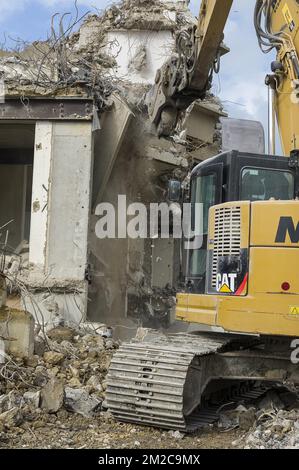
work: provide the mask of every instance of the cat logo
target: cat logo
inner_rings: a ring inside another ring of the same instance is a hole
[[[291,243],[299,243],[299,221],[296,226],[292,217],[281,217],[280,220],[278,229],[275,241],[275,243],[286,243],[287,237],[288,234]]]
[[[217,274],[216,288],[217,292],[227,294],[234,294],[236,290],[236,286],[237,274],[231,273],[233,274]]]

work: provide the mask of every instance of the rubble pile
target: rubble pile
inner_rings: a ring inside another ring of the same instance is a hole
[[[96,418],[106,413],[104,406],[105,390],[106,386],[105,379],[110,363],[113,352],[119,345],[111,338],[111,330],[104,326],[95,331],[86,327],[71,328],[64,326],[58,326],[43,334],[39,333],[35,339],[35,355],[26,359],[8,357],[4,363],[0,364],[0,443],[12,440],[14,435],[19,435],[29,428],[34,430],[51,423],[58,423],[57,427],[71,416],[79,416],[87,420]]]
[[[191,15],[188,11],[188,1],[175,2],[169,1],[168,2],[157,0],[123,0],[119,5],[115,5],[108,9],[103,16],[103,21],[104,23],[108,22],[110,28],[125,29],[153,30],[168,29],[176,30],[181,26],[190,23]],[[178,16],[176,18],[176,12],[179,12]],[[146,15],[144,14],[146,10]]]
[[[61,325],[48,330],[45,335],[40,331],[35,338],[35,355],[26,359],[7,357],[5,362],[0,363],[0,448],[14,447],[57,448],[127,448],[147,447],[151,441],[152,448],[210,448],[215,446],[220,448],[271,449],[299,448],[299,402],[296,395],[283,389],[270,390],[258,400],[247,403],[241,401],[233,408],[224,406],[219,409],[219,422],[200,430],[197,436],[133,426],[115,422],[105,405],[106,376],[112,356],[119,344],[111,338],[111,329],[103,325],[95,331],[86,326],[71,327]],[[144,331],[140,328],[139,335]]]
[[[100,110],[109,104],[109,99],[114,87],[108,71],[116,65],[114,58],[105,52],[105,44],[101,44],[102,38],[100,34],[93,46],[84,50],[76,47],[76,39],[80,36],[77,32],[74,37],[63,34],[58,38],[54,31],[47,42],[36,42],[26,47],[20,53],[13,53],[0,59],[0,75],[5,79],[6,95],[12,97],[23,95],[26,106],[26,97],[39,96],[81,96],[94,98]]]
[[[239,404],[235,409],[226,411],[220,414],[220,419],[218,425],[219,429],[226,432],[229,430],[238,429],[244,432],[240,438],[232,442],[233,447],[237,448],[254,449],[299,449],[299,402],[295,395],[289,392],[281,392],[269,391],[267,395],[258,402],[250,406],[246,406]]]
[[[299,409],[290,411],[281,410],[277,412],[267,413],[263,414],[257,421],[255,429],[248,434],[245,438],[245,443],[244,447],[247,449],[257,448],[264,449],[299,449]]]

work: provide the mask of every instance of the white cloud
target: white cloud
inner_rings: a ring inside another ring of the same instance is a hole
[[[0,21],[2,22],[9,16],[15,13],[17,13],[23,11],[28,3],[28,0],[0,0]]]

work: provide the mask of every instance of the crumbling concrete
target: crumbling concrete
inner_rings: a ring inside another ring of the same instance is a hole
[[[49,381],[41,390],[41,406],[46,412],[51,413],[57,413],[61,408],[63,404],[64,398],[64,393],[65,395],[64,389],[63,382],[53,377]]]
[[[155,79],[156,71],[173,51],[176,31],[195,23],[188,9],[188,1],[126,0],[108,9],[101,15],[92,15],[85,19],[79,30],[58,40],[54,27],[48,41],[27,46],[24,50],[13,54],[5,53],[0,56],[0,71],[4,74],[8,97],[31,100],[47,96],[75,100],[80,97],[90,97],[93,101],[93,121],[75,122],[70,117],[63,123],[64,115],[62,107],[59,121],[36,120],[35,125],[31,214],[29,223],[30,239],[24,241],[25,250],[9,258],[5,272],[9,282],[10,294],[22,296],[19,308],[26,307],[42,325],[74,324],[87,319],[98,322],[105,321],[113,326],[124,325],[132,336],[138,323],[168,326],[172,318],[175,292],[181,280],[180,247],[176,240],[170,240],[167,247],[159,240],[98,240],[95,231],[97,220],[96,207],[102,201],[116,205],[120,194],[126,195],[128,202],[158,203],[166,201],[168,180],[174,178],[183,181],[197,161],[217,153],[221,144],[217,130],[222,105],[211,96],[206,104],[195,105],[188,113],[188,123],[171,139],[158,139],[148,119],[144,97]]]
[[[118,79],[126,77],[132,59],[140,49],[140,45],[146,48],[146,64],[142,62],[141,67],[137,72],[143,73],[145,82],[152,84],[157,68],[161,67],[166,58],[165,51],[170,55],[174,45],[174,32],[186,25],[194,21],[188,9],[188,1],[162,1],[158,0],[136,1],[124,0],[105,11],[100,16],[92,15],[86,18],[79,31],[72,34],[61,34],[62,21],[59,26],[60,31],[56,33],[53,21],[51,35],[48,41],[36,42],[13,54],[3,51],[0,57],[0,72],[5,78],[7,96],[19,96],[21,91],[23,96],[49,96],[66,95],[71,96],[86,95],[94,97],[98,108],[106,107],[111,92],[115,86],[111,81],[112,70]],[[129,79],[137,83],[142,81],[138,75],[132,74]]]
[[[89,424],[93,418],[100,415],[103,420],[106,413],[102,410],[105,386],[104,381],[113,351],[119,345],[111,338],[104,338],[101,333],[105,330],[101,329],[98,334],[92,329],[83,328],[77,325],[76,329],[65,328],[65,335],[70,341],[64,340],[58,343],[53,339],[58,336],[61,341],[63,334],[63,327],[50,331],[48,337],[45,331],[40,331],[37,337],[44,340],[48,351],[41,356],[35,355],[31,357],[22,358],[12,355],[6,357],[5,363],[0,365],[0,447],[7,436],[11,433],[18,432],[23,427],[27,429],[39,429],[41,420],[48,424],[59,415],[62,420],[84,416]]]

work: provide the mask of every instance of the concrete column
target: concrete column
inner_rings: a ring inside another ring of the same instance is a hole
[[[37,318],[43,318],[43,322],[53,324],[59,317],[71,322],[78,322],[86,318],[88,287],[85,277],[85,272],[87,264],[87,242],[88,238],[91,196],[91,183],[93,162],[92,139],[92,127],[91,122],[45,122],[36,124],[35,152],[33,178],[33,192],[30,249],[30,261],[33,265],[30,274],[30,284],[32,288],[39,287],[39,291],[34,294],[34,303],[30,297],[24,300],[27,309]]]
[[[53,130],[53,156],[51,174],[51,184],[48,225],[47,262],[46,260],[48,279],[83,281],[87,262],[87,246],[91,198],[92,156],[92,131],[90,122],[55,122]]]
[[[52,153],[53,123],[49,122],[37,122],[36,126],[35,137],[34,163],[33,174],[32,199],[31,227],[30,230],[30,254],[29,256],[30,262],[43,270],[45,270],[47,237],[47,229],[49,204],[50,178]]]

